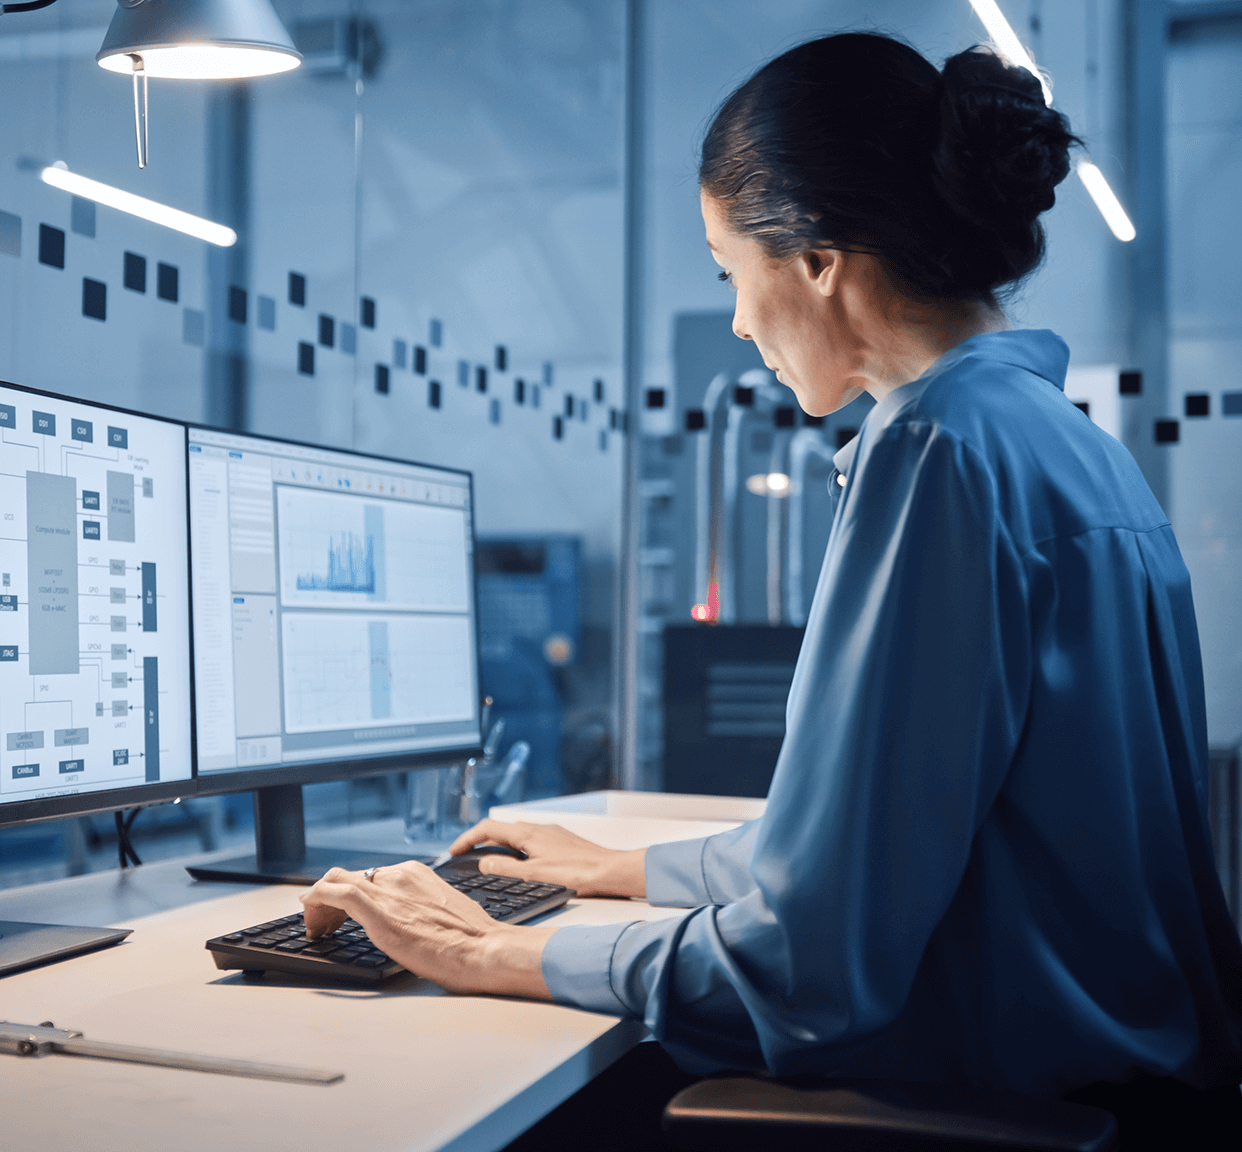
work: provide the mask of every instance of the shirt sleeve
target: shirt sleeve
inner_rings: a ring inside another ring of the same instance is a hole
[[[743,824],[736,829],[699,839],[655,845],[647,849],[645,860],[646,900],[651,905],[674,907],[695,907],[700,905],[729,903],[740,898],[756,887],[750,865],[760,821],[754,820]]]
[[[831,1068],[832,1055],[885,1030],[901,1013],[926,946],[963,876],[974,835],[996,796],[1019,739],[1029,688],[1030,647],[1023,566],[997,516],[991,474],[971,449],[933,425],[902,423],[883,428],[858,453],[836,518],[789,699],[786,734],[763,817],[755,826],[750,889],[725,885],[715,900],[707,877],[693,878],[689,850],[667,853],[669,888],[704,902],[681,918],[596,929],[568,927],[553,935],[545,949],[544,975],[555,999],[639,1017],[685,1066],[698,1072],[751,1066],[786,1074]]]

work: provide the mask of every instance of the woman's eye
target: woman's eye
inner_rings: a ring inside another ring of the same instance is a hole
[[[732,274],[726,271],[722,271],[718,273],[717,279],[722,282],[726,283],[733,287],[733,283]]]

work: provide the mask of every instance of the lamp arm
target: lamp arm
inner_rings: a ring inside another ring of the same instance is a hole
[[[25,0],[25,2],[13,3],[4,3],[0,8],[0,12],[5,14],[27,12],[49,7],[56,0]]]

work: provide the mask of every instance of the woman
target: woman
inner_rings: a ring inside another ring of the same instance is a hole
[[[737,294],[734,332],[752,341],[810,415],[830,413],[865,389],[877,400],[857,438],[836,455],[836,515],[789,700],[787,732],[763,818],[730,834],[633,853],[607,852],[556,829],[485,823],[458,841],[457,852],[489,838],[527,851],[529,860],[484,861],[484,869],[693,909],[683,918],[600,927],[503,927],[417,864],[361,876],[332,872],[305,897],[309,925],[330,925],[346,911],[393,957],[448,988],[539,997],[644,1019],[668,1052],[692,1073],[732,1068],[973,1083],[1050,1096],[1140,1080],[1143,1098],[1222,1088],[1242,1081],[1242,954],[1213,869],[1204,813],[1207,757],[1201,669],[1189,580],[1167,521],[1128,453],[1064,398],[1067,346],[1049,331],[1011,331],[997,301],[1042,259],[1041,213],[1051,207],[1075,140],[1032,76],[979,49],[950,58],[942,73],[901,42],[864,33],[804,43],[765,66],[723,104],[704,142],[699,177],[708,245]],[[1220,1107],[1239,1111],[1236,1087]]]

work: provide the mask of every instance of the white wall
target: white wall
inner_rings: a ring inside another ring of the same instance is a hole
[[[1242,239],[1237,218],[1242,175],[1242,20],[1208,29],[1172,44],[1168,62],[1168,223],[1170,334],[1169,417],[1180,420],[1180,442],[1168,447],[1171,454],[1172,520],[1192,578],[1204,658],[1210,740],[1218,746],[1242,741],[1242,418],[1223,415],[1223,394],[1242,394]],[[1210,416],[1186,417],[1185,394],[1207,393]]]

